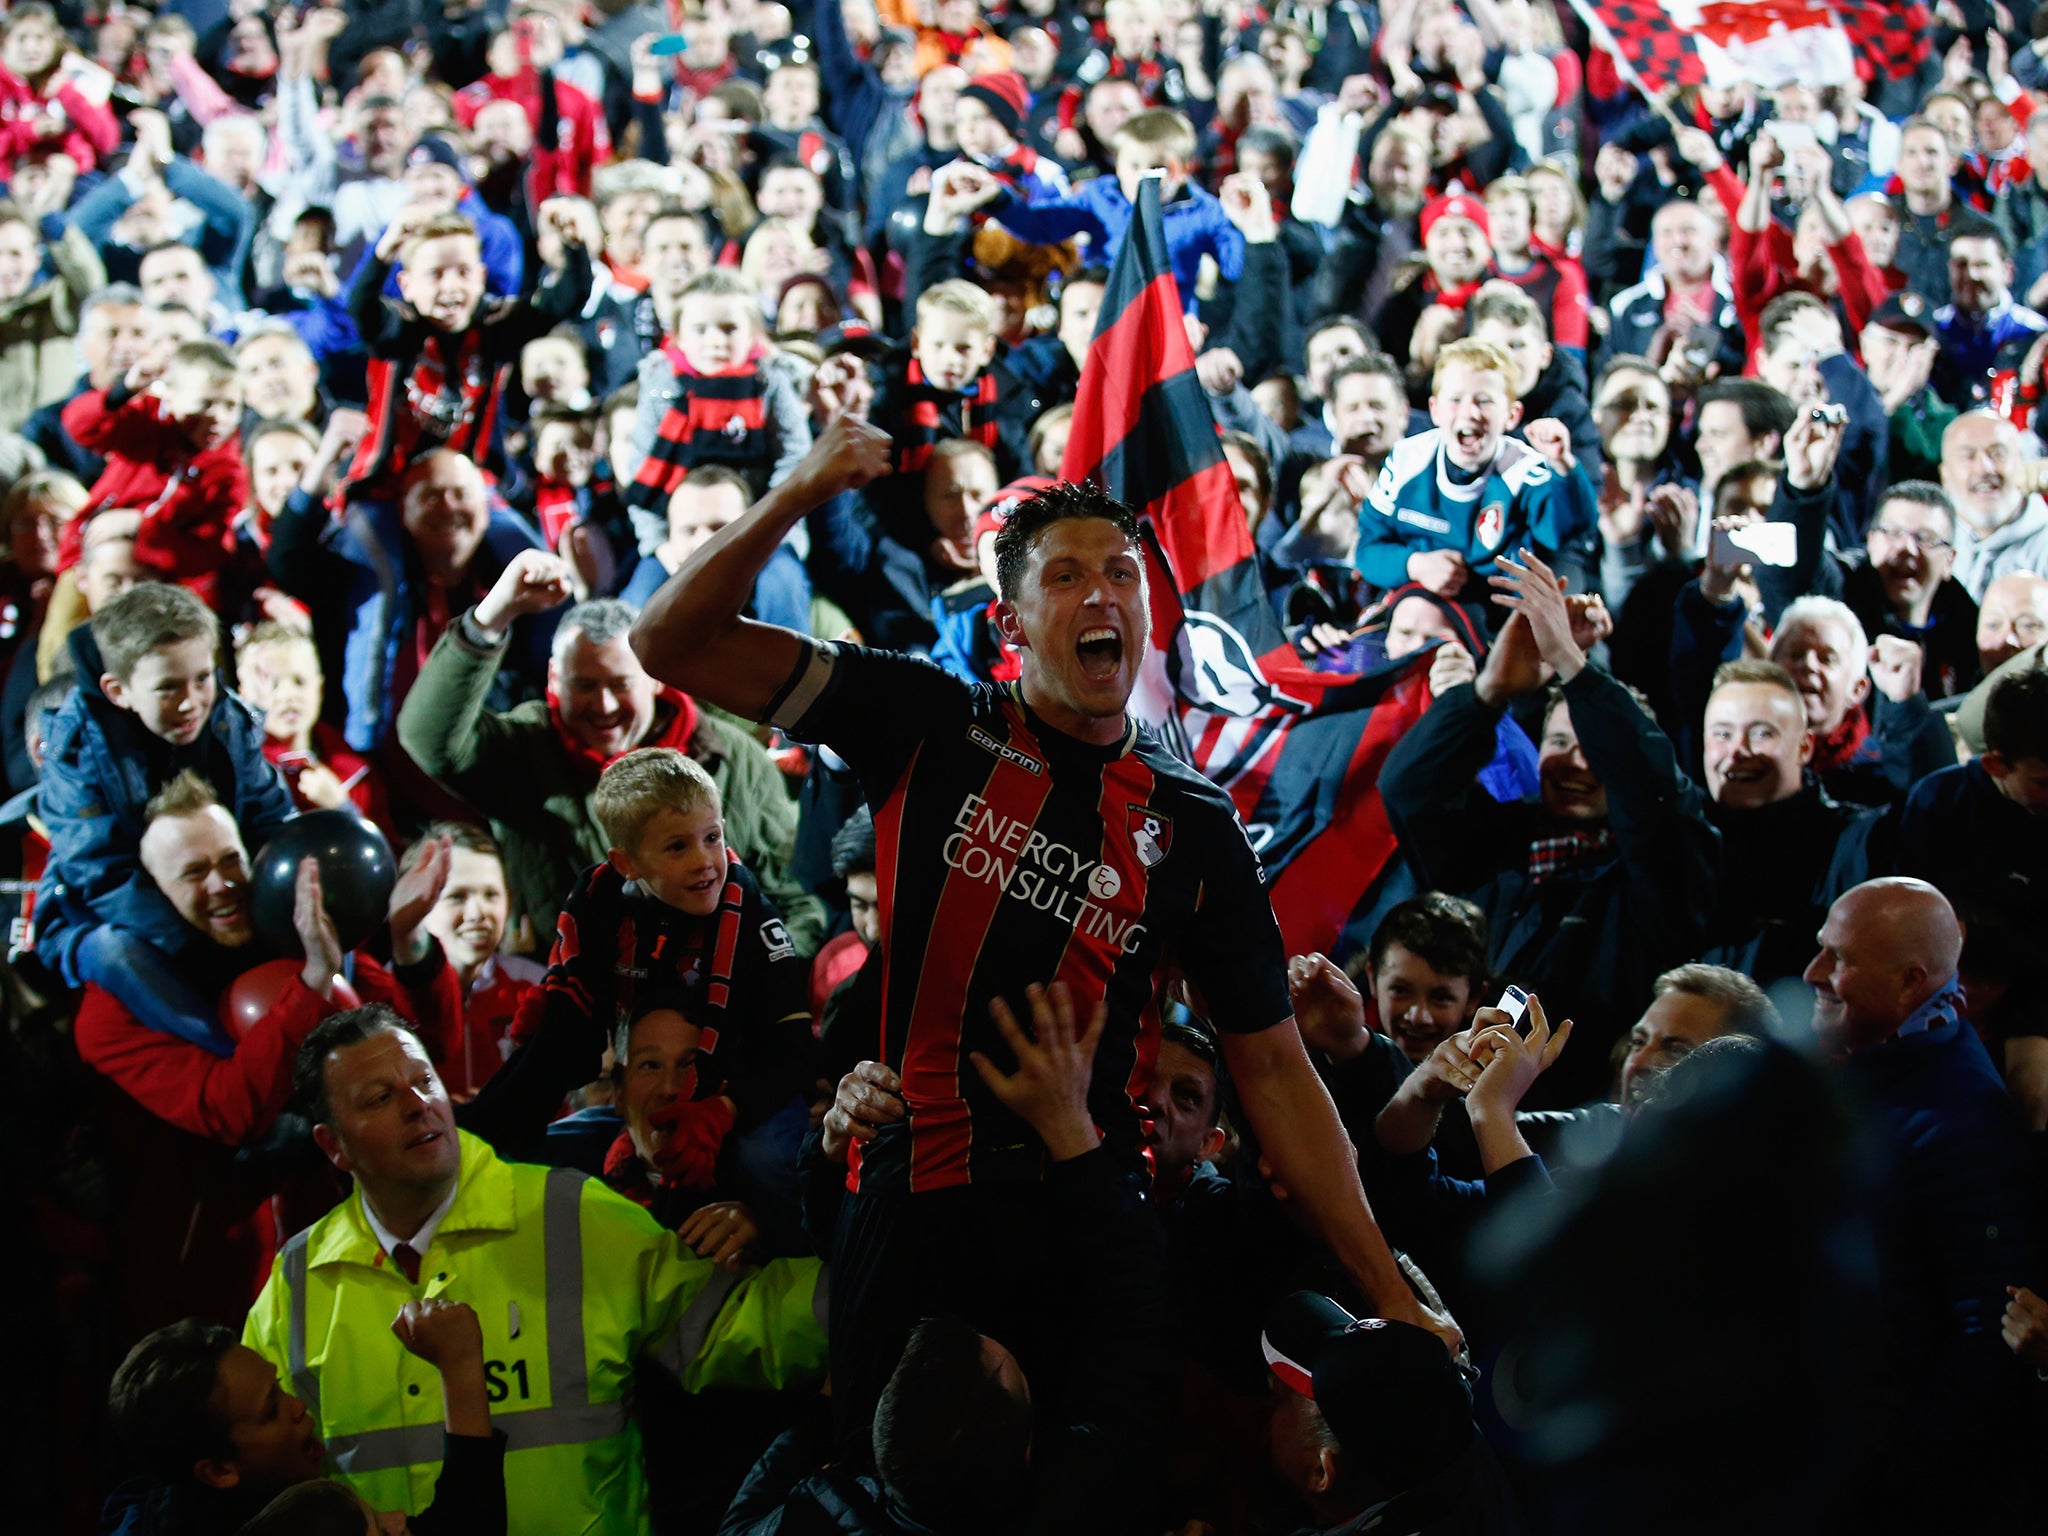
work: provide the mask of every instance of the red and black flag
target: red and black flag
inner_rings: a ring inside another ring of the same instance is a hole
[[[1266,594],[1253,540],[1201,385],[1164,239],[1156,179],[1147,179],[1115,265],[1082,377],[1062,472],[1069,481],[1091,480],[1138,512],[1145,528],[1154,650],[1130,707],[1232,797],[1267,871],[1272,900],[1291,954],[1329,947],[1396,849],[1376,788],[1385,754],[1427,707],[1426,662],[1403,662],[1362,676],[1316,672],[1298,658]]]

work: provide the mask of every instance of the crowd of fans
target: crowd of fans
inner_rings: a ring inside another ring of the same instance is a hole
[[[2041,1530],[2048,1512],[2048,1318],[2040,1156],[2048,1124],[2048,313],[2048,5],[1941,0],[1914,74],[1867,46],[1844,84],[1676,85],[1621,71],[1562,0],[314,0],[23,0],[0,14],[0,633],[9,1207],[31,1288],[10,1437],[20,1529],[124,1532],[1461,1532]],[[1055,487],[1106,286],[1150,176],[1207,398],[1273,607],[1304,659],[1340,674],[1409,665],[1432,698],[1376,777],[1398,853],[1329,950],[1264,966],[1265,898],[1204,878],[1159,969],[1108,903],[1153,867],[1252,870],[1182,807],[1117,792],[1126,676],[1094,739],[1037,704],[1047,666],[1102,685],[1144,647],[1119,619],[1043,657],[1049,526],[1113,528],[1104,582],[1137,581],[1124,513]],[[1244,1044],[1287,1014],[1356,1159],[1372,1221],[1343,1227],[1279,1059]],[[317,812],[361,817],[397,855],[385,887],[355,865],[259,860]],[[998,953],[1049,958],[938,1061],[919,1042]],[[995,778],[937,823],[896,796],[961,751]],[[915,737],[954,707],[934,671],[983,689],[964,735]],[[807,636],[757,689],[742,636]],[[930,900],[944,862],[1017,900]],[[1074,953],[1045,948],[1018,903],[1065,911]]]

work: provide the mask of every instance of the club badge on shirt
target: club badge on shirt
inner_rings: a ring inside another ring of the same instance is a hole
[[[1500,503],[1490,503],[1481,508],[1476,524],[1475,535],[1479,544],[1490,551],[1498,547],[1503,537],[1505,526],[1505,506]]]
[[[1128,829],[1134,851],[1140,863],[1148,869],[1157,866],[1169,853],[1172,840],[1172,823],[1169,819],[1148,807],[1139,805],[1128,805]]]

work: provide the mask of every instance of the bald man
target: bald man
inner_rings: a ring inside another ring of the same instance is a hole
[[[2031,1205],[2023,1176],[2026,1155],[2021,1120],[1976,1033],[1959,1015],[1962,929],[1946,897],[1925,881],[1893,877],[1859,884],[1834,903],[1819,934],[1820,952],[1805,973],[1815,995],[1815,1028],[1823,1049],[1840,1060],[1839,1072],[1869,1134],[1878,1236],[1877,1277],[1884,1328],[1878,1344],[1885,1396],[1873,1496],[1893,1529],[2016,1530],[2014,1467],[2022,1464],[2028,1373],[2003,1346],[1999,1330],[2007,1289],[2038,1273]]]
[[[1980,603],[1993,580],[2011,570],[2048,571],[2048,504],[2030,491],[2034,469],[2026,460],[2021,432],[2008,420],[1989,411],[1971,411],[1957,417],[1943,432],[1940,481],[1958,510],[1953,575]]]
[[[1992,581],[1985,590],[1978,611],[1976,641],[1982,672],[1986,675],[2022,650],[2048,639],[2048,577],[2030,570],[2009,572]]]

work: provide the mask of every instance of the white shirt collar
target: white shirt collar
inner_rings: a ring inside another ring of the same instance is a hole
[[[436,1231],[451,1209],[459,1191],[459,1177],[444,1199],[409,1240],[399,1239],[383,1226],[358,1186],[358,1195],[368,1225],[385,1253],[389,1256],[402,1241],[406,1241],[415,1253],[424,1256],[429,1249]]]

